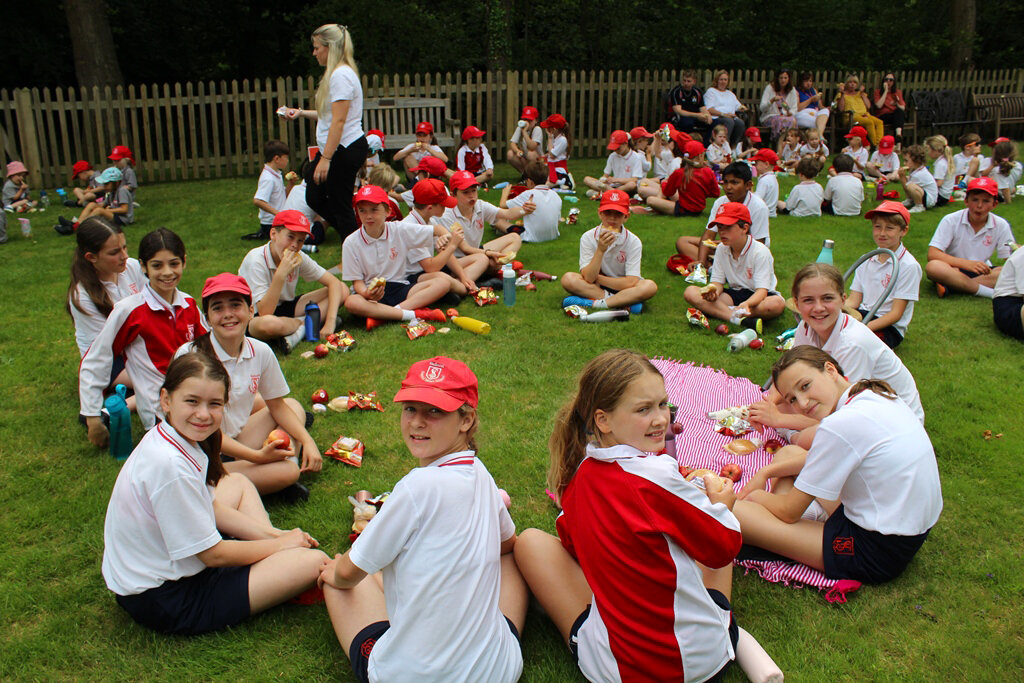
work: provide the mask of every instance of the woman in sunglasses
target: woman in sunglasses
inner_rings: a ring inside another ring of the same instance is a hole
[[[885,125],[893,127],[897,145],[902,143],[902,130],[905,120],[906,103],[901,90],[897,88],[894,72],[885,72],[879,85],[874,91],[871,98],[872,106],[875,115],[883,121]]]

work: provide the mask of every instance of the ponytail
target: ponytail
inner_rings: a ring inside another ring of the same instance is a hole
[[[110,237],[124,232],[120,226],[104,218],[97,216],[83,220],[76,233],[76,249],[72,258],[70,270],[70,280],[65,305],[66,312],[70,315],[72,306],[81,312],[85,312],[80,305],[78,288],[80,284],[101,315],[105,318],[111,313],[114,303],[100,280],[94,266],[85,256],[89,253],[98,254]]]
[[[876,379],[864,379],[853,384],[849,390],[849,397],[851,398],[864,391],[869,390],[884,398],[891,400],[895,400],[898,395],[888,383],[882,380]]]

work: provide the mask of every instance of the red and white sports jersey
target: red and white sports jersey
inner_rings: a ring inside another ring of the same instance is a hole
[[[82,359],[79,378],[80,411],[83,416],[99,416],[103,405],[103,390],[109,382],[113,357],[125,355],[126,369],[134,387],[138,414],[146,431],[154,427],[159,406],[159,391],[169,364],[179,346],[205,333],[208,329],[204,318],[194,299],[176,290],[173,305],[169,304],[147,283],[141,292],[121,300],[115,306],[102,329]]]
[[[457,159],[456,164],[457,170],[465,170],[477,175],[483,171],[493,169],[493,162],[485,145],[480,144],[474,152],[464,143],[457,152]]]
[[[704,681],[735,656],[727,631],[731,615],[714,604],[703,584],[699,563],[716,568],[730,564],[742,544],[738,521],[723,503],[712,505],[702,490],[683,479],[672,456],[648,455],[628,446],[606,448],[587,447],[587,455],[562,496],[563,511],[556,524],[562,544],[579,562],[594,594],[591,612],[578,633],[579,668],[591,681]]]

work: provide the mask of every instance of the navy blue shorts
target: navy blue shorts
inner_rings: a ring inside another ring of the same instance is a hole
[[[293,300],[279,301],[273,313],[274,316],[281,317],[292,318],[297,317],[296,309],[297,299],[291,299]]]
[[[108,384],[108,386],[113,386],[118,375],[125,369],[126,363],[124,356],[115,356],[112,361],[110,377]]]
[[[348,654],[353,671],[357,679],[363,683],[369,683],[368,674],[368,661],[373,648],[377,642],[390,627],[390,621],[384,620],[372,623],[362,629],[354,638],[350,646]],[[517,628],[509,619],[505,617],[508,626],[521,648],[521,638]]]
[[[223,629],[241,622],[250,616],[250,608],[248,590],[250,566],[207,568],[195,575],[174,581],[167,581],[159,586],[135,595],[126,596],[116,595],[116,602],[138,623],[157,632],[178,635],[195,635]]]
[[[385,285],[385,290],[384,294],[378,303],[391,306],[396,306],[402,303],[408,296],[409,292],[414,284],[387,281]]]
[[[872,330],[876,336],[886,344],[889,348],[894,349],[903,341],[903,335],[891,325],[879,330]],[[858,308],[857,310],[861,315],[863,320],[870,311],[865,308]]]
[[[674,208],[674,216],[679,217],[692,217],[701,216],[703,212],[701,211],[695,212],[685,209],[677,202]]]
[[[739,306],[747,301],[755,292],[748,289],[733,288],[729,287],[724,289],[722,293],[730,296],[734,305]],[[766,298],[770,296],[778,296],[779,294],[772,290],[767,290]]]
[[[1024,306],[1024,297],[1018,296],[1002,296],[993,299],[993,311],[994,321],[998,329],[1005,334],[1020,339],[1024,339],[1024,324],[1022,326],[1021,311]]]
[[[913,536],[886,535],[859,527],[845,516],[844,507],[841,503],[824,524],[823,547],[824,572],[827,577],[833,579],[854,579],[869,584],[880,584],[898,577],[905,569],[928,536],[928,532]]]

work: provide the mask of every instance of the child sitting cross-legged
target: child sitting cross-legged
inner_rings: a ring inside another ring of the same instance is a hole
[[[822,205],[824,197],[823,187],[816,182],[815,178],[821,170],[817,161],[811,157],[805,157],[798,162],[795,170],[800,182],[792,188],[785,201],[779,200],[777,207],[778,213],[791,215],[797,217],[820,216],[822,212]]]
[[[629,195],[619,190],[609,190],[602,195],[599,210],[601,225],[584,233],[580,239],[579,272],[566,272],[561,279],[564,289],[571,295],[564,298],[562,306],[578,305],[597,309],[612,308],[628,308],[632,314],[642,311],[642,302],[652,298],[657,291],[657,283],[641,277],[640,267],[642,254],[642,243],[636,235],[625,229],[624,225],[629,215]]]
[[[537,209],[523,217],[521,239],[526,242],[541,242],[553,240],[559,237],[558,225],[562,207],[562,200],[559,194],[546,186],[548,170],[545,164],[537,159],[525,164],[523,173],[526,190],[509,199],[512,186],[508,186],[503,190],[499,204],[502,209],[524,207],[528,201],[533,203]]]
[[[927,154],[925,147],[921,145],[912,145],[904,150],[903,154],[906,165],[899,168],[897,172],[897,177],[902,186],[907,197],[904,203],[911,213],[918,213],[935,206],[938,194],[938,187],[934,177],[926,166]]]
[[[853,174],[854,162],[851,156],[844,154],[836,155],[833,166],[837,173],[829,178],[825,187],[823,195],[824,201],[821,205],[822,213],[843,216],[859,216],[864,198],[863,182]]]
[[[777,281],[774,271],[774,260],[770,249],[749,235],[751,220],[749,211],[743,203],[731,202],[723,205],[713,220],[718,229],[718,235],[721,242],[716,249],[710,284],[703,288],[691,284],[684,292],[684,297],[688,303],[709,315],[736,324],[757,329],[761,324],[761,319],[778,317],[785,310],[785,299],[775,291]]]

